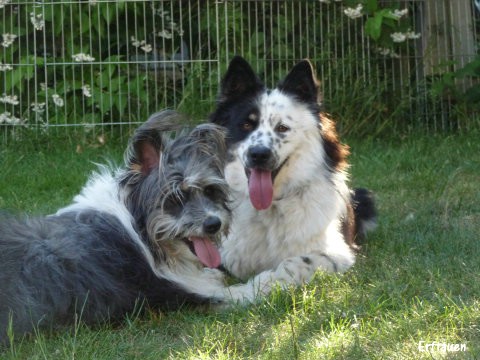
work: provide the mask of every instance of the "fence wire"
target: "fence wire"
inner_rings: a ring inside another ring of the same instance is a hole
[[[401,41],[395,40],[386,17],[380,35],[375,34],[372,26],[379,15],[363,15],[347,14],[352,1],[333,0],[305,1],[208,1],[192,0],[132,1],[99,0],[25,1],[0,0],[0,131],[4,140],[25,127],[41,131],[56,128],[80,127],[87,132],[102,132],[115,127],[128,132],[133,125],[143,122],[151,113],[163,108],[177,108],[199,120],[206,117],[213,108],[219,82],[231,57],[238,53],[249,60],[268,86],[273,86],[297,60],[311,58],[321,80],[326,110],[339,117],[343,132],[388,131],[403,132],[419,124],[432,131],[467,127],[477,115],[461,95],[478,85],[473,72],[469,73],[469,63],[478,61],[479,29],[479,10],[474,0],[427,0],[379,1],[378,5],[404,12],[401,19],[409,26],[403,32],[411,37]],[[390,40],[389,46],[382,47],[382,36]],[[391,20],[395,27],[401,20]]]

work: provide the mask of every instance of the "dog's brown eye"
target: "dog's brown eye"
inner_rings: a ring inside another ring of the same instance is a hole
[[[284,133],[290,130],[291,129],[287,126],[283,124],[278,124],[275,129],[277,131],[275,132]]]
[[[242,129],[246,131],[252,131],[254,126],[253,126],[252,122],[249,121],[245,121],[242,125]]]

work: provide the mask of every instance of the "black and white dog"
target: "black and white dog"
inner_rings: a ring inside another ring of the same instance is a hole
[[[307,60],[299,62],[275,89],[267,89],[248,63],[242,57],[235,57],[231,62],[222,82],[217,107],[210,118],[213,123],[227,127],[227,144],[230,158],[226,167],[226,178],[232,190],[232,221],[229,234],[222,240],[221,254],[224,267],[232,274],[242,279],[274,269],[281,264],[291,277],[282,284],[307,282],[317,269],[335,272],[344,272],[354,264],[357,237],[363,234],[375,224],[375,208],[370,192],[364,189],[351,190],[348,185],[347,162],[348,148],[339,142],[334,122],[321,111],[319,86],[311,65]]]
[[[221,260],[215,244],[227,229],[230,217],[227,198],[228,187],[224,178],[225,133],[213,124],[200,125],[188,133],[173,139],[164,132],[178,129],[178,114],[171,111],[163,111],[154,115],[138,129],[130,141],[126,154],[126,168],[117,170],[104,167],[90,177],[86,185],[71,205],[61,209],[54,215],[38,218],[19,218],[4,214],[0,215],[0,344],[43,326],[54,327],[71,324],[78,319],[88,323],[121,318],[140,304],[155,308],[175,308],[184,303],[225,305],[252,301],[256,297],[260,280],[262,285],[275,280],[275,274],[266,279],[252,279],[249,283],[225,287],[223,273],[216,269]],[[283,278],[286,272],[282,271],[277,278]],[[269,287],[264,285],[263,292],[269,291]]]

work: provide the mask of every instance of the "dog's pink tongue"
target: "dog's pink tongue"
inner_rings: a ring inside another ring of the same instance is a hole
[[[257,169],[251,169],[249,180],[249,193],[251,202],[255,209],[260,210],[264,210],[270,207],[273,197],[273,187],[271,175],[270,171],[261,170]]]
[[[221,258],[218,250],[211,240],[207,238],[197,237],[190,237],[190,239],[193,243],[194,249],[197,256],[202,263],[206,266],[210,268],[217,268],[221,263]]]

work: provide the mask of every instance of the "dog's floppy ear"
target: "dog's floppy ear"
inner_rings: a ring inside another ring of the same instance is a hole
[[[319,88],[319,83],[315,76],[312,64],[307,60],[303,60],[295,65],[283,81],[279,83],[278,88],[280,90],[295,96],[298,100],[309,103],[321,103]]]
[[[245,94],[254,93],[264,88],[263,84],[247,61],[243,58],[239,56],[235,56],[231,61],[224,77],[221,83],[218,99],[218,103],[231,99],[236,99],[244,96]]]
[[[142,125],[136,130],[129,142],[126,154],[126,161],[127,165],[130,169],[140,171],[143,175],[148,175],[151,170],[159,166],[160,155],[169,140],[165,133],[171,131],[178,130],[180,125],[180,115],[174,111],[170,110],[165,110],[154,114]]]

